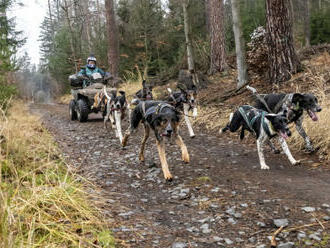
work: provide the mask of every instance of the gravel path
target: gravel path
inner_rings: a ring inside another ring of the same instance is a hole
[[[90,121],[86,123],[73,122],[69,120],[66,105],[30,105],[31,111],[42,116],[44,124],[54,136],[65,156],[72,165],[79,168],[79,173],[102,189],[102,195],[108,204],[103,210],[114,222],[114,235],[118,238],[123,239],[128,247],[170,247],[174,248],[195,247],[270,247],[269,237],[279,226],[284,225],[288,228],[321,222],[325,224],[281,233],[278,237],[279,247],[311,247],[313,243],[320,244],[329,237],[330,201],[330,173],[325,166],[319,166],[312,170],[310,165],[319,163],[315,157],[306,155],[301,152],[293,152],[296,158],[304,159],[304,166],[291,167],[284,155],[266,154],[266,160],[271,167],[270,171],[260,171],[255,144],[240,144],[237,138],[221,137],[207,133],[201,129],[196,129],[196,139],[190,139],[183,125],[181,132],[191,157],[191,164],[183,164],[180,159],[180,154],[175,144],[167,145],[167,157],[174,180],[170,183],[165,182],[160,167],[154,136],[148,140],[146,151],[146,165],[139,165],[137,155],[143,131],[129,139],[129,146],[123,150],[113,132],[104,130],[102,121],[98,115],[90,115]],[[330,247],[329,243],[319,247]]]

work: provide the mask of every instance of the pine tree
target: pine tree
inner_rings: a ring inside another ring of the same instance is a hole
[[[292,16],[290,4],[290,0],[266,0],[266,8],[267,16],[266,33],[267,36],[268,50],[269,78],[272,83],[277,83],[285,81],[290,79],[291,75],[299,71],[301,67],[301,65],[296,54],[295,49],[293,45],[292,24]]]
[[[209,74],[213,74],[216,72],[220,72],[224,70],[226,66],[225,45],[224,10],[222,1],[214,0],[210,0],[210,29],[211,49],[210,56],[211,60]]]
[[[114,5],[113,0],[105,0],[106,17],[106,21],[108,38],[108,56],[109,70],[111,74],[117,77],[119,73],[119,49],[118,36],[117,27],[115,19]]]
[[[245,43],[242,31],[242,27],[239,8],[239,4],[237,0],[231,0],[232,5],[233,27],[234,34],[235,38],[235,42],[236,56],[238,75],[238,81],[237,88],[239,88],[246,84],[248,80],[247,69],[246,60]]]
[[[16,53],[18,48],[22,46],[25,42],[25,38],[21,38],[23,32],[15,30],[15,26],[14,19],[9,19],[6,13],[8,9],[13,3],[11,0],[2,0],[0,3],[0,75],[5,75],[7,72],[16,70],[17,68],[16,61],[12,59]],[[1,77],[0,80],[1,82]]]

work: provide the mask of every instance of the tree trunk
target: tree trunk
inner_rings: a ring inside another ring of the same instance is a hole
[[[52,39],[54,36],[54,32],[55,34],[54,27],[53,18],[51,5],[50,0],[48,0],[48,9],[50,22],[52,33]]]
[[[245,43],[244,38],[242,32],[242,27],[239,8],[239,4],[238,0],[231,0],[232,5],[231,6],[232,10],[233,22],[233,28],[235,39],[236,59],[237,63],[238,75],[238,81],[237,88],[239,88],[246,84],[248,80],[247,70],[246,59]]]
[[[211,0],[206,0],[205,6],[205,10],[206,26],[207,32],[210,33],[211,31],[211,6],[210,4]]]
[[[99,0],[96,0],[97,16],[97,25],[98,23],[97,28],[97,32],[100,33],[101,31],[101,11],[100,4]],[[99,33],[98,35],[100,35]]]
[[[92,31],[91,30],[90,15],[88,2],[89,2],[88,0],[84,0],[83,5],[84,18],[85,22],[83,22],[87,25],[85,25],[85,29],[84,31],[86,35],[86,40],[89,53],[93,52],[92,51],[91,36]]]
[[[290,9],[290,4],[289,0],[266,0],[266,30],[268,50],[269,78],[272,83],[277,83],[285,81],[290,79],[291,75],[297,72],[301,69],[301,65],[296,54],[293,44],[292,27],[292,18]]]
[[[223,71],[226,67],[225,54],[225,45],[224,22],[224,13],[223,2],[219,0],[210,0],[210,30],[211,28],[210,37],[211,41],[210,68],[209,73],[212,74]]]
[[[305,8],[304,23],[304,27],[305,43],[305,47],[310,47],[311,32],[310,27],[310,0],[305,0]]]
[[[187,9],[188,7],[189,0],[183,0],[182,3],[184,19],[184,27],[185,37],[187,49],[187,54],[188,70],[192,73],[194,73],[195,67],[194,62],[192,45],[191,38],[189,21],[189,17]]]
[[[56,12],[57,18],[57,23],[61,22],[60,21],[60,0],[56,0],[56,10],[57,14]]]
[[[119,68],[119,45],[117,28],[116,24],[115,19],[114,5],[113,0],[105,0],[106,18],[107,32],[109,41],[108,42],[108,56],[109,70],[112,75],[116,77],[118,76]]]
[[[78,72],[77,62],[75,49],[74,42],[74,34],[71,22],[70,15],[70,10],[69,5],[67,1],[68,0],[64,0],[64,7],[62,4],[61,7],[63,10],[64,11],[67,23],[70,33],[70,46],[72,55],[72,59],[74,64],[76,73]]]

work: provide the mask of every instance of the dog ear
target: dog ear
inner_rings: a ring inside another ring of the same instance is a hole
[[[146,81],[143,79],[142,83],[142,87],[145,88]]]
[[[295,103],[299,102],[304,100],[304,95],[300,93],[294,93],[292,98],[292,102]]]
[[[197,88],[195,84],[193,84],[191,88],[192,89],[190,90],[197,91]]]
[[[123,96],[125,96],[125,91],[119,91],[119,93]]]
[[[287,118],[288,112],[288,110],[286,109],[284,109],[282,115],[283,117]]]
[[[113,90],[110,92],[111,96],[115,98],[117,96],[117,92],[114,90]]]

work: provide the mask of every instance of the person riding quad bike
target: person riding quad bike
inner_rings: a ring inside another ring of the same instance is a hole
[[[103,70],[96,66],[96,58],[93,56],[89,56],[87,59],[87,63],[86,67],[82,68],[78,73],[78,77],[85,78],[87,77],[91,77],[93,73],[99,73],[103,78],[106,74]],[[84,88],[91,85],[91,81],[90,80],[86,80],[84,79],[83,82],[83,88]]]

